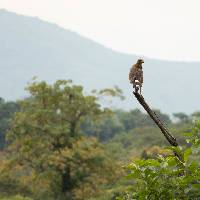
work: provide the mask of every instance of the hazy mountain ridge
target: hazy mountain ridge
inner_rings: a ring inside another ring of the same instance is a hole
[[[0,28],[1,32],[0,43],[0,69],[1,75],[0,82],[1,96],[7,99],[14,99],[23,97],[25,93],[23,89],[28,81],[35,75],[42,79],[49,81],[65,78],[74,80],[75,83],[81,84],[88,90],[95,88],[112,87],[110,86],[117,85],[124,90],[127,98],[120,106],[126,108],[134,108],[138,105],[131,95],[132,90],[127,78],[131,64],[135,62],[137,57],[133,55],[129,55],[113,51],[93,41],[83,37],[76,33],[64,29],[56,25],[34,18],[15,14],[4,10],[0,10]],[[180,111],[191,112],[200,108],[199,103],[200,94],[198,92],[200,68],[200,63],[196,62],[184,62],[164,61],[146,58],[144,66],[144,95],[153,107],[157,107],[166,112],[176,112]]]

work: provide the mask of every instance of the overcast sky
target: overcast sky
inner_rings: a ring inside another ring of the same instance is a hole
[[[0,0],[0,8],[4,8],[24,15],[36,16],[47,21],[56,23],[65,28],[75,31],[104,45],[118,51],[124,52],[156,58],[175,60],[200,60],[200,0]]]

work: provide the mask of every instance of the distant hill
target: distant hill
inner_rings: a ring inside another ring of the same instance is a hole
[[[127,78],[131,64],[137,61],[137,56],[120,53],[107,48],[74,32],[62,28],[54,24],[43,21],[37,18],[28,17],[9,12],[5,10],[0,10],[0,71],[1,75],[0,82],[0,96],[6,99],[16,99],[23,98],[25,94],[24,88],[33,76],[37,76],[41,79],[51,82],[57,79],[72,79],[77,84],[82,84],[88,91],[95,88],[102,88],[117,85],[123,90],[127,98],[123,103],[118,103],[118,106],[127,109],[139,107],[138,103],[134,99],[132,95],[132,90]],[[200,62],[172,62],[145,58],[144,71],[144,86],[143,93],[149,103],[153,106],[169,113],[182,111],[187,112],[192,112],[196,110],[200,110],[200,94],[199,90],[200,82]]]

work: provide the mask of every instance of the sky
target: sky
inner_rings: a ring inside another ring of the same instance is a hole
[[[0,0],[0,7],[20,14],[37,17],[44,20],[58,24],[66,29],[74,31],[78,33],[102,44],[108,47],[121,52],[145,56],[153,58],[169,60],[200,61],[200,0]]]

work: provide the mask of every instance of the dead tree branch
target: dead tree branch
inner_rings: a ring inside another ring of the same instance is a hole
[[[172,136],[164,125],[154,111],[152,111],[148,104],[146,102],[142,95],[139,94],[137,89],[134,93],[133,91],[133,93],[139,102],[143,107],[152,119],[160,129],[164,136],[170,144],[171,145],[175,147],[179,146],[178,145],[178,144],[175,137]],[[184,162],[183,159],[182,155],[181,155],[178,153],[174,151],[175,156],[182,162]]]

